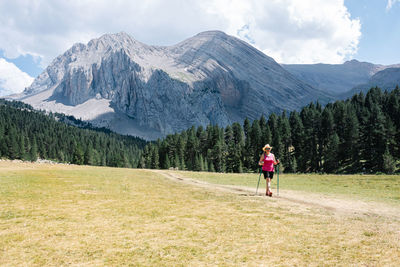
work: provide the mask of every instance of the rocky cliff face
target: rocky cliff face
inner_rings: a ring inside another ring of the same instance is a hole
[[[304,83],[285,70],[271,58],[241,40],[217,31],[201,33],[176,45],[165,47],[151,46],[138,42],[125,33],[111,34],[90,41],[87,45],[77,44],[56,59],[46,69],[19,98],[37,108],[70,114],[83,119],[92,121],[96,125],[109,127],[117,132],[136,135],[150,139],[197,125],[216,124],[224,126],[235,121],[243,121],[246,117],[253,119],[286,109],[289,110],[298,109],[314,100],[319,100],[324,103],[332,99],[329,95]]]

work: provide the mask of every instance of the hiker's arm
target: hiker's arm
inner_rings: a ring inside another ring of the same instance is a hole
[[[274,165],[275,165],[279,164],[279,160],[276,159],[274,154]]]
[[[260,157],[259,164],[261,167],[264,163],[263,159],[264,160],[263,155],[262,154]]]

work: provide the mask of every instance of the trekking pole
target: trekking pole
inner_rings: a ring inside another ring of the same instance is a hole
[[[277,165],[277,196],[279,196],[279,162]]]
[[[262,170],[261,166],[260,168],[260,172],[257,185],[256,194],[257,196],[258,190],[258,189],[260,181]]]

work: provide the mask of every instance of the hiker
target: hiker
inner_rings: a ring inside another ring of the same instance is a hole
[[[276,160],[274,155],[270,152],[272,148],[269,144],[267,144],[262,148],[264,152],[260,158],[259,165],[262,166],[262,171],[264,175],[264,179],[266,179],[266,195],[272,197],[272,193],[270,189],[270,183],[272,178],[273,180],[274,170],[274,165],[277,165],[279,162],[279,160]]]

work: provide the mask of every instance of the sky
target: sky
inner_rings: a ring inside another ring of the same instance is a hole
[[[327,63],[339,64],[352,59],[387,65],[400,63],[400,53],[398,47],[400,40],[400,0],[201,0],[28,0],[0,0],[0,74],[0,96],[23,91],[52,61],[56,57],[64,52],[77,42],[85,43],[104,34],[124,31],[137,40],[150,45],[173,45],[202,31],[213,30],[220,30],[246,41],[280,63],[297,64]]]

